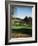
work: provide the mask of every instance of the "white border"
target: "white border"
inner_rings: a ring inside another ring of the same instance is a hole
[[[34,5],[30,4],[21,4],[17,3],[19,4],[15,3],[9,3],[8,6],[8,42],[14,42],[25,41],[30,41],[35,40],[35,5],[33,4]],[[29,6],[33,6],[32,11],[32,37],[24,38],[11,38],[10,40],[10,5],[20,5]]]
[[[32,35],[34,41],[35,39],[35,4],[32,9]]]

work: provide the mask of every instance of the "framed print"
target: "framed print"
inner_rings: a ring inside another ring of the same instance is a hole
[[[8,44],[13,44],[26,43],[32,43],[37,42],[37,3],[35,2],[27,2],[13,1],[8,1],[10,2],[6,2],[5,8],[6,12],[6,29],[5,42],[6,46]]]

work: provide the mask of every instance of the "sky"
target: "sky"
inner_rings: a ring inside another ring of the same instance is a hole
[[[28,16],[32,17],[32,7],[15,7],[14,15],[15,17],[23,19],[27,16],[30,17]]]

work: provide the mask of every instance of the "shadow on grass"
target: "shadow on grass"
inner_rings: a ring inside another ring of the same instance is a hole
[[[28,29],[22,28],[20,29],[12,29],[12,33],[13,32],[19,33],[28,34],[32,36],[32,29]]]

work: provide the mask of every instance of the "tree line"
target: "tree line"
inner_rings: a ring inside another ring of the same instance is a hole
[[[27,17],[27,15],[24,19],[25,22],[28,23],[32,24],[32,17]]]

